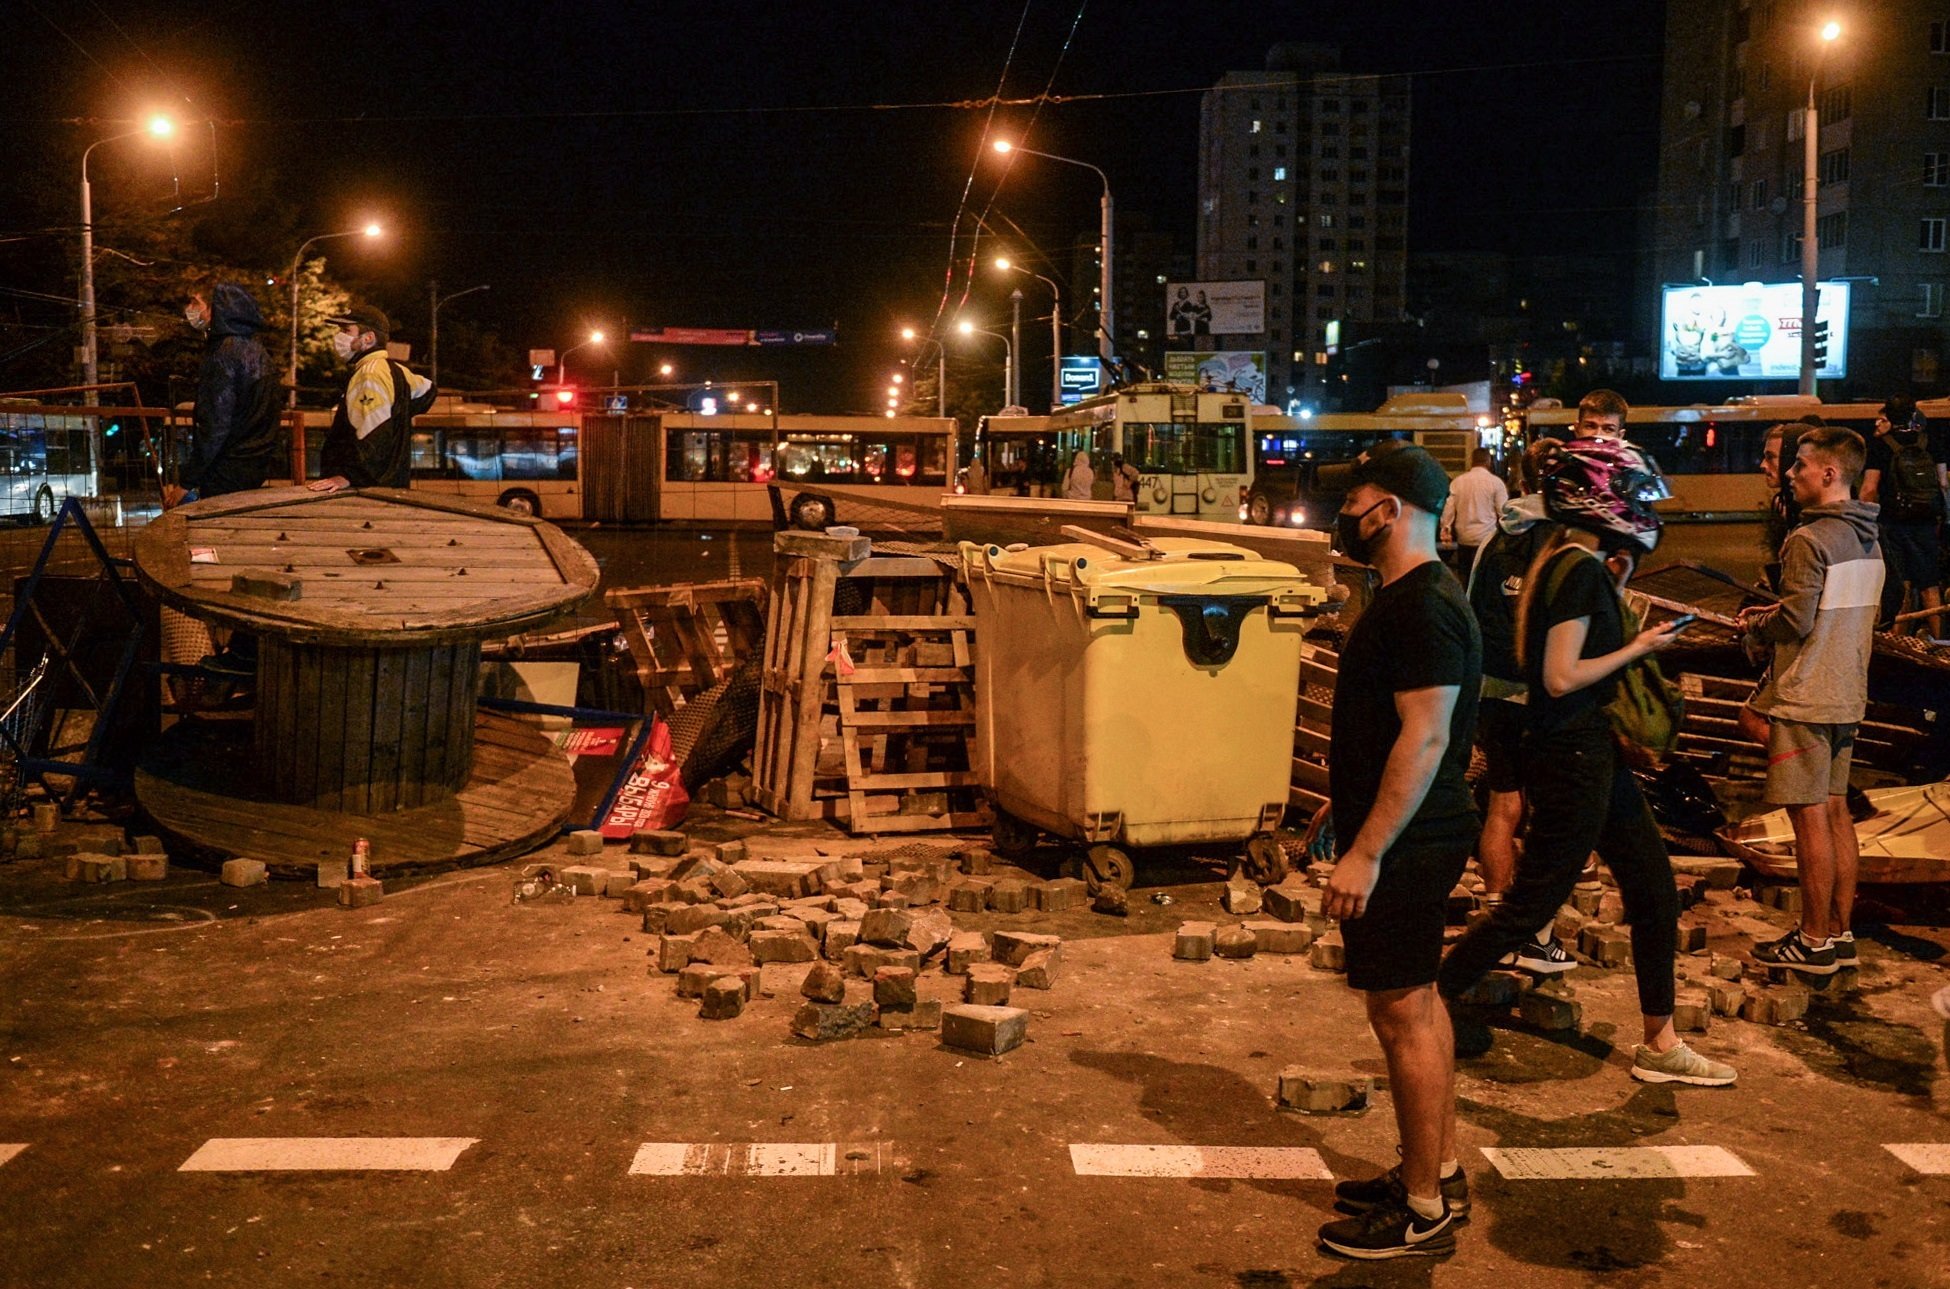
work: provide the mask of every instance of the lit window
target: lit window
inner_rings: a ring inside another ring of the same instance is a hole
[[[1258,119],[1252,119],[1249,132],[1253,134],[1257,134],[1261,133],[1262,127],[1262,122]]]
[[[1274,182],[1281,182],[1286,180],[1287,176],[1287,168],[1283,166],[1274,167],[1273,176]]]

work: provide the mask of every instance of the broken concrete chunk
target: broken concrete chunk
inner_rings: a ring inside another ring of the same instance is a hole
[[[989,960],[990,950],[986,939],[979,931],[958,932],[951,938],[946,947],[945,969],[948,974],[965,975],[973,965]]]
[[[845,995],[845,975],[837,965],[829,962],[814,963],[801,986],[801,994],[812,1001],[830,1004],[843,1003]]]
[[[1034,952],[1028,955],[1017,969],[1016,983],[1026,988],[1046,990],[1053,988],[1061,961],[1061,948],[1052,948]]]
[[[903,967],[883,967],[877,969],[872,978],[875,1005],[885,1008],[912,1009],[918,1000],[915,970]]]
[[[1243,878],[1235,878],[1227,882],[1222,894],[1222,906],[1227,913],[1236,916],[1250,916],[1262,911],[1264,900],[1262,888],[1256,883]]]
[[[964,986],[964,998],[968,1003],[980,1005],[1001,1005],[1008,1002],[1016,977],[1015,969],[996,963],[978,963],[969,968]]]
[[[1091,906],[1096,913],[1118,917],[1127,917],[1129,913],[1129,895],[1127,889],[1117,886],[1108,884],[1100,888],[1092,899]]]
[[[1213,939],[1213,952],[1215,956],[1228,959],[1250,959],[1256,951],[1256,938],[1253,933],[1242,926],[1230,926],[1218,929]]]
[[[1290,923],[1305,923],[1309,913],[1319,908],[1318,893],[1298,879],[1291,876],[1282,883],[1262,890],[1262,909],[1271,918]]]
[[[733,912],[708,903],[686,903],[671,912],[665,926],[666,932],[672,934],[690,934],[710,927],[727,925],[736,916]]]
[[[1673,1018],[1673,1024],[1679,1033],[1708,1031],[1713,1010],[1711,997],[1703,992],[1687,992],[1677,996]]]
[[[1714,980],[1708,985],[1708,996],[1715,1014],[1729,1018],[1739,1016],[1748,994],[1746,987],[1736,981]]]
[[[875,1007],[870,1001],[830,1004],[809,1001],[801,1006],[792,1021],[791,1032],[796,1036],[814,1041],[827,1041],[852,1037],[872,1026],[875,1020]]]
[[[351,908],[364,908],[379,903],[383,897],[383,882],[368,875],[353,875],[337,888],[337,900],[341,906]]]
[[[1206,961],[1212,956],[1217,927],[1211,922],[1188,922],[1181,925],[1175,938],[1173,954],[1175,959],[1187,961]]]
[[[1310,947],[1310,963],[1315,969],[1337,972],[1346,971],[1344,942],[1341,932],[1337,929],[1317,937]]]
[[[1059,948],[1062,942],[1059,936],[1025,932],[999,930],[993,933],[991,948],[992,955],[995,961],[1012,966],[1020,966],[1028,956],[1034,953]]]
[[[221,870],[220,879],[222,884],[235,887],[247,887],[262,884],[267,880],[267,869],[264,863],[256,860],[239,858],[225,861]]]
[[[929,908],[911,915],[910,923],[902,942],[903,946],[920,954],[924,960],[943,949],[955,933],[954,924],[948,914],[940,908]]]
[[[675,934],[667,933],[660,940],[658,954],[658,969],[665,973],[677,973],[692,962],[692,954],[697,944],[699,934]]]
[[[888,947],[904,947],[913,919],[904,909],[875,908],[868,911],[861,920],[859,938],[870,944]]]
[[[745,984],[734,975],[715,979],[704,989],[699,1015],[704,1020],[723,1020],[735,1018],[742,1014],[746,1002],[747,994]]]
[[[825,956],[832,961],[843,961],[846,952],[858,943],[859,922],[854,920],[838,920],[827,925],[822,943]]]
[[[641,829],[632,834],[630,846],[632,854],[677,857],[686,854],[690,845],[688,837],[680,831]]]
[[[749,938],[750,951],[753,962],[759,965],[776,962],[789,963],[803,963],[816,961],[819,955],[819,946],[809,933],[801,931],[769,930],[752,932]]]
[[[738,967],[755,965],[754,949],[735,939],[722,927],[709,927],[694,936],[690,951],[691,963],[705,963],[722,967]]]
[[[944,1009],[941,1023],[941,1038],[944,1045],[984,1055],[999,1055],[1014,1049],[1025,1040],[1029,1016],[1028,1011],[1012,1007],[964,1004]]]
[[[1319,1074],[1292,1067],[1279,1072],[1277,1101],[1280,1108],[1311,1115],[1348,1115],[1364,1113],[1368,1107],[1372,1088],[1372,1078],[1367,1076]]]

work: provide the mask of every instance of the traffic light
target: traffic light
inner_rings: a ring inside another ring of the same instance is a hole
[[[569,387],[562,387],[554,390],[554,398],[559,407],[566,408],[574,404],[577,397],[576,389]]]
[[[1824,320],[1817,320],[1814,325],[1812,354],[1814,366],[1818,369],[1828,364],[1829,323]]]

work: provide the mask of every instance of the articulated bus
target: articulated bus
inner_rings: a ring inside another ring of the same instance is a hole
[[[1719,406],[1631,407],[1626,427],[1627,438],[1651,453],[1665,475],[1673,496],[1657,506],[1672,522],[1753,522],[1765,499],[1758,463],[1766,430],[1774,424],[1792,421],[1810,413],[1871,438],[1881,402],[1825,404],[1807,395],[1756,396]],[[1577,413],[1575,407],[1531,409],[1525,415],[1526,441],[1537,436],[1570,437]],[[1921,408],[1933,421],[1950,415],[1950,401],[1926,401]]]
[[[938,514],[958,448],[953,419],[659,412],[610,415],[572,409],[509,409],[445,398],[414,420],[410,450],[410,487],[557,520],[721,523],[774,520],[776,492],[794,520],[816,528],[885,498],[896,511]],[[314,411],[302,414],[306,478],[320,477],[320,451],[331,413]]]
[[[1255,409],[1246,395],[1199,391],[1189,386],[1150,382],[1085,400],[1045,416],[988,416],[977,429],[977,449],[984,462],[991,494],[1060,495],[1063,480],[1078,450],[1090,452],[1098,499],[1110,498],[1111,456],[1120,454],[1141,472],[1136,498],[1138,512],[1236,522],[1253,477],[1247,439]]]
[[[38,524],[50,523],[61,502],[69,497],[88,498],[97,495],[91,419],[96,419],[18,400],[0,400],[0,517]]]
[[[1253,421],[1253,478],[1240,517],[1251,524],[1331,529],[1341,499],[1338,492],[1320,487],[1317,473],[1320,466],[1349,462],[1375,444],[1388,439],[1407,439],[1429,450],[1453,477],[1467,468],[1471,451],[1480,446],[1499,450],[1503,440],[1503,425],[1491,415],[1471,411],[1464,394],[1435,391],[1396,396],[1372,413],[1328,413],[1299,418],[1282,414],[1256,416]]]

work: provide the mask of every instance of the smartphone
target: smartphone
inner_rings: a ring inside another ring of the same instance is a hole
[[[1692,625],[1697,621],[1697,615],[1692,613],[1685,613],[1677,616],[1666,624],[1666,629],[1675,634],[1683,631]]]

